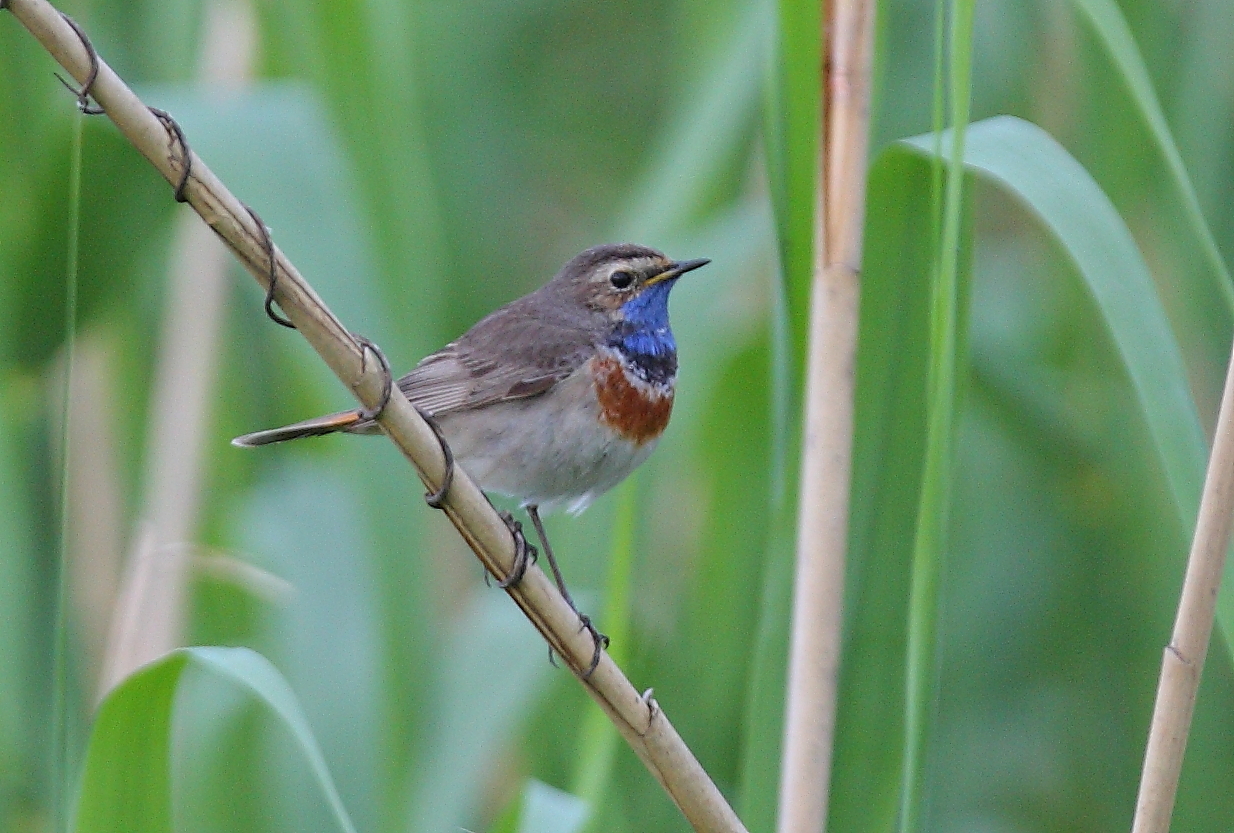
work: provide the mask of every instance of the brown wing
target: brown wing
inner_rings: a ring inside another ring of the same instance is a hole
[[[416,406],[434,415],[479,407],[496,402],[529,397],[544,393],[579,368],[594,352],[594,336],[598,324],[593,318],[569,314],[553,303],[543,303],[539,293],[533,293],[491,314],[458,339],[420,362],[416,368],[399,380],[398,385]]]

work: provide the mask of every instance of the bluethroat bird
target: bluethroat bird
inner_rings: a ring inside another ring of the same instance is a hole
[[[668,296],[679,277],[710,262],[706,259],[673,261],[654,249],[632,244],[600,245],[575,256],[544,286],[488,315],[459,338],[425,358],[396,384],[436,428],[453,454],[481,489],[516,499],[532,519],[563,597],[579,613],[565,586],[541,523],[540,512],[564,508],[575,515],[626,477],[649,456],[670,419],[678,361],[668,313]],[[380,433],[376,423],[355,409],[235,438],[234,445],[249,447],[338,432],[358,434]],[[578,615],[595,640],[594,666],[604,639],[585,615]],[[517,567],[504,586],[516,583],[525,564]],[[506,516],[516,539],[521,536],[518,525]]]

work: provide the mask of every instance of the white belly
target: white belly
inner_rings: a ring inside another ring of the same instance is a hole
[[[589,372],[584,367],[542,396],[494,404],[477,410],[444,415],[437,420],[458,461],[482,489],[517,499],[524,505],[538,505],[543,513],[562,507],[577,515],[597,497],[620,482],[650,455],[658,440],[652,439],[639,444],[623,438],[600,421],[600,408]]]

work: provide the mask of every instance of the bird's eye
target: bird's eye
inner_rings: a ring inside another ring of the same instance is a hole
[[[628,288],[633,282],[635,277],[633,273],[627,270],[619,270],[612,273],[610,277],[610,282],[613,287],[620,290]]]

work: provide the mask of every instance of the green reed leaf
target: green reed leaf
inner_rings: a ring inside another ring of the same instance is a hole
[[[201,647],[180,649],[134,673],[110,693],[100,707],[87,752],[74,826],[78,833],[157,833],[176,829],[173,820],[174,797],[172,783],[177,698],[193,670],[229,682],[262,704],[290,734],[313,778],[314,784],[329,806],[338,829],[347,833],[355,833],[316,741],[293,692],[276,669],[264,657],[248,649]]]

